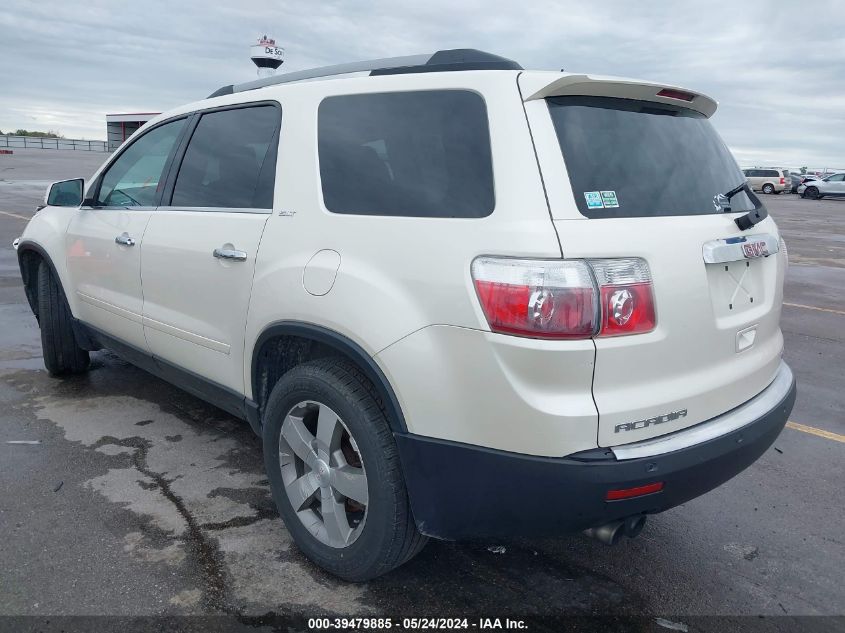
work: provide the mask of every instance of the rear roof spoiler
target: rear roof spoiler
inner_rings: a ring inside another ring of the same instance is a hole
[[[548,82],[548,73],[527,73],[522,74],[521,82],[529,95],[524,101],[536,100],[554,96],[604,96],[658,102],[686,107],[699,112],[709,118],[714,114],[719,104],[708,96],[683,88],[617,77],[587,75],[583,74],[558,75],[558,79]]]

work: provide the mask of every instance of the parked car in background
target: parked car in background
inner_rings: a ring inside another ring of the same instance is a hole
[[[813,181],[820,180],[824,177],[814,174],[802,174],[790,173],[791,185],[790,193],[799,193],[799,187],[803,184],[807,184]]]
[[[821,199],[826,196],[831,197],[845,197],[845,173],[838,173],[825,178],[805,181],[798,189],[798,193],[803,197],[815,199]]]
[[[751,168],[742,170],[753,190],[769,194],[782,193],[787,187],[787,179],[789,179],[789,171],[785,169],[775,168]]]

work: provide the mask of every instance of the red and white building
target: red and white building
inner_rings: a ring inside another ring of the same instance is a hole
[[[139,128],[145,123],[160,113],[124,113],[122,114],[106,114],[107,134],[107,142],[109,151],[114,151]]]

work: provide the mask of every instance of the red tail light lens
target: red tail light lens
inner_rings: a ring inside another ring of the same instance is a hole
[[[654,302],[650,272],[645,261],[639,258],[583,260],[534,260],[481,257],[472,262],[472,276],[484,314],[492,331],[521,336],[554,339],[582,339],[597,336],[615,336],[648,332],[654,329],[656,322]]]
[[[641,258],[624,258],[622,259],[601,259],[589,261],[601,293],[601,328],[598,336],[615,336],[650,332],[656,327],[656,317],[651,276],[647,263]]]
[[[780,184],[785,184],[785,179],[786,178],[782,177],[780,179]]]
[[[491,329],[495,332],[550,339],[580,339],[592,337],[597,329],[598,315],[595,286],[588,266],[582,261],[505,259],[482,257],[472,263],[472,276],[484,312]]]

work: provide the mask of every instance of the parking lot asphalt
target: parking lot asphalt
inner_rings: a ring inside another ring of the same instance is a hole
[[[274,508],[264,475],[259,441],[245,424],[105,352],[94,353],[90,374],[66,380],[51,379],[42,367],[38,326],[26,303],[11,241],[20,234],[50,180],[90,175],[105,156],[85,152],[19,151],[0,158],[0,404],[0,615],[315,614],[361,615],[538,614],[658,616],[682,623],[699,615],[845,615],[842,482],[845,472],[845,200],[807,201],[793,195],[763,196],[784,235],[790,255],[782,320],[786,357],[799,381],[799,395],[789,426],[756,464],[717,490],[651,519],[640,537],[611,548],[577,534],[552,540],[459,544],[432,541],[418,558],[386,577],[360,585],[342,583],[311,565],[294,547]],[[7,444],[16,440],[37,440],[40,444]]]

